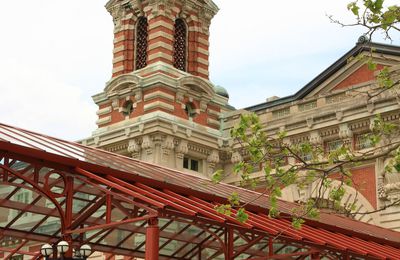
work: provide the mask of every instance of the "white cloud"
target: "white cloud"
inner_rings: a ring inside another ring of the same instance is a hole
[[[91,96],[101,91],[111,75],[112,58],[113,26],[111,17],[104,8],[105,0],[71,0],[67,1],[47,0],[34,1],[29,0],[5,1],[0,10],[0,19],[2,38],[0,42],[0,121],[73,140],[88,136],[95,128],[96,115]],[[211,50],[210,71],[213,82],[227,88],[230,94],[232,106],[242,107],[263,101],[266,97],[274,95],[284,96],[295,92],[345,52],[352,47],[361,33],[353,29],[343,29],[329,22],[326,13],[332,14],[341,19],[348,19],[349,14],[346,8],[347,0],[268,1],[264,0],[214,0],[221,10],[213,20],[211,31]]]
[[[64,84],[66,83],[54,76],[52,71],[38,67],[25,67],[14,60],[7,60],[7,67],[0,63],[0,70],[2,73],[0,80],[1,92],[2,90],[0,116],[2,122],[59,137],[73,140],[83,136],[88,136],[95,127],[95,107],[90,100],[86,100],[82,98],[82,92],[80,88],[75,86]]]

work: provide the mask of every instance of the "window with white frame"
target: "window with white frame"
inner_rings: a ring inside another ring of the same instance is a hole
[[[325,147],[325,151],[328,153],[337,149],[343,146],[344,145],[343,140],[339,139],[335,139],[337,140],[334,140],[326,142]]]
[[[201,162],[200,160],[188,157],[184,157],[183,162],[183,168],[186,169],[198,172],[202,171],[201,170]]]
[[[357,134],[355,138],[355,148],[356,150],[360,150],[369,148],[373,147],[373,143],[371,139],[371,133],[364,133],[362,134]]]

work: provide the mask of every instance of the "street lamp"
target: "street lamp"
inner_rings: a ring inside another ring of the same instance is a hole
[[[53,253],[53,249],[51,245],[49,244],[45,244],[41,247],[40,251],[41,253],[46,259],[47,260],[49,256]]]
[[[57,250],[60,254],[60,258],[50,258],[50,257],[53,252],[53,246],[49,244],[45,244],[41,247],[40,251],[43,256],[44,256],[46,260],[60,260],[58,259],[65,260],[86,260],[88,256],[89,257],[92,252],[92,250],[90,246],[86,244],[82,245],[79,250],[73,250],[75,251],[75,255],[71,258],[66,258],[64,257],[65,253],[69,250],[69,246],[68,242],[64,241],[60,241],[56,246]]]
[[[67,251],[68,251],[69,247],[68,242],[64,241],[60,241],[57,245],[57,252],[59,252],[61,256],[61,259],[64,259],[64,256]]]
[[[90,256],[91,252],[92,254],[91,249],[91,247],[89,245],[85,244],[81,246],[79,252],[81,256],[85,259]]]

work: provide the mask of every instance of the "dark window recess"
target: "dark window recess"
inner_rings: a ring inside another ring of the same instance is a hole
[[[183,163],[183,168],[188,169],[194,171],[199,171],[199,161],[197,160],[185,157],[184,156]]]
[[[122,108],[122,114],[125,116],[129,116],[133,111],[134,110],[133,103],[131,100],[129,100],[125,102]]]
[[[189,169],[189,159],[185,157],[184,156],[183,164],[183,168],[188,169]]]
[[[199,170],[199,162],[197,160],[193,160],[192,158],[190,166],[190,170],[197,171]]]
[[[187,40],[186,42],[187,34],[187,30],[185,22],[181,19],[177,19],[175,22],[175,26],[174,27],[175,31],[174,38],[174,54],[173,52],[174,64],[173,62],[174,67],[180,70],[185,71],[186,71],[186,56]]]
[[[146,67],[147,63],[147,54],[148,40],[147,42],[148,34],[148,25],[147,18],[145,17],[140,17],[137,22],[136,33],[136,69],[140,69]]]
[[[190,103],[186,103],[185,106],[185,111],[189,118],[193,118],[196,114],[194,105],[193,104],[189,102]]]

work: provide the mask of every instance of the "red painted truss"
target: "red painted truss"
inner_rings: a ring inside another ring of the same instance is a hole
[[[88,243],[95,251],[104,253],[109,260],[117,254],[129,259],[139,258],[152,259],[382,259],[400,259],[400,235],[396,232],[331,214],[322,214],[319,220],[307,220],[300,231],[292,228],[289,214],[296,203],[279,202],[282,217],[275,219],[268,218],[268,199],[265,195],[225,184],[214,184],[208,180],[114,154],[5,125],[0,123],[0,258],[9,259],[20,254],[33,259],[40,259],[39,247],[45,243],[55,244],[61,240],[66,240],[75,248]],[[249,214],[249,220],[245,223],[238,222],[234,217],[216,213],[215,206],[226,202],[226,198],[234,191],[238,193]],[[70,249],[68,257],[74,253]]]

